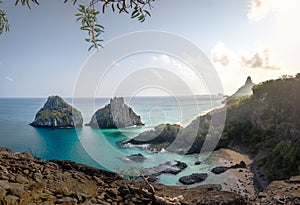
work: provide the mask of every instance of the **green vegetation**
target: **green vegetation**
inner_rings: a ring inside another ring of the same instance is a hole
[[[113,12],[118,11],[118,13],[126,13],[131,15],[131,18],[137,18],[141,22],[145,21],[146,17],[151,16],[149,10],[153,8],[152,3],[156,0],[127,0],[129,1],[121,0],[89,0],[88,2],[83,4],[79,4],[78,9],[79,13],[76,14],[77,20],[81,22],[81,26],[80,29],[88,33],[88,38],[84,39],[88,42],[92,44],[89,49],[95,48],[102,47],[101,43],[103,40],[98,38],[104,31],[104,27],[98,23],[98,17],[100,13],[104,13],[109,7]],[[5,31],[9,31],[9,25],[7,16],[5,11],[0,8],[0,35]],[[15,5],[19,5],[19,1],[23,6],[27,6],[31,10],[31,3],[39,5],[39,0],[16,0]],[[77,4],[78,0],[64,0],[64,4],[70,1],[75,5]],[[102,9],[96,9],[96,6],[100,4]],[[0,4],[2,4],[2,0],[0,0]]]
[[[251,97],[238,99],[227,105],[227,119],[222,137],[218,147],[234,146],[238,146],[256,160],[258,165],[262,167],[267,177],[271,180],[286,179],[293,175],[300,175],[300,97],[299,93],[300,87],[300,82],[299,73],[294,77],[284,77],[277,80],[270,80],[255,86]]]

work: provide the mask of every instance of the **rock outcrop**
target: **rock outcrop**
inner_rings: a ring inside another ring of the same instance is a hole
[[[133,110],[133,109],[128,106],[124,103],[124,98],[122,97],[116,97],[112,99],[111,99],[109,104],[102,108],[96,111],[92,117],[90,122],[86,125],[93,127],[94,128],[106,129],[113,128],[122,128],[136,125],[137,126],[142,126],[144,125],[141,120],[140,116],[137,115]]]
[[[215,174],[220,174],[230,169],[245,168],[246,168],[246,165],[244,161],[242,161],[238,164],[236,164],[232,166],[228,167],[222,166],[215,167],[210,171],[213,172]]]
[[[121,175],[101,170],[84,165],[69,161],[63,161],[55,160],[46,162],[27,153],[15,153],[8,149],[0,148],[0,204],[19,204],[23,205],[32,204],[69,204],[73,205],[104,204],[160,204],[164,205],[187,204],[247,204],[245,199],[236,193],[221,191],[221,185],[205,185],[192,188],[169,186],[153,183],[149,184],[145,182],[138,183],[124,180]]]
[[[186,163],[178,161],[172,161],[174,162],[169,161],[168,162],[161,164],[160,164],[157,166],[149,168],[145,168],[143,169],[141,174],[150,178],[151,181],[154,182],[158,180],[160,175],[164,173],[165,174],[169,174],[176,175],[182,171],[188,166]]]
[[[126,156],[121,159],[125,162],[145,162],[143,161],[147,160],[147,158],[141,154],[139,152],[138,154],[134,154],[127,156]]]
[[[241,97],[249,95],[252,95],[253,92],[252,89],[255,84],[252,81],[250,76],[248,76],[246,81],[244,85],[237,90],[233,95],[235,97]]]
[[[204,173],[193,173],[193,174],[179,178],[179,182],[185,185],[189,185],[201,182],[205,180],[208,176],[208,174]]]
[[[149,145],[147,148],[153,151],[160,151],[164,148],[168,147],[176,138],[177,134],[182,128],[180,125],[174,124],[173,125],[169,124],[161,124],[157,126],[152,130],[141,133],[136,137],[132,139],[122,142],[123,145],[130,143],[130,144],[137,145],[147,144]]]
[[[66,128],[81,127],[83,123],[83,119],[81,113],[63,100],[61,97],[57,96],[49,96],[46,102],[43,107],[38,112],[35,117],[35,119],[30,125],[37,127],[62,128]]]

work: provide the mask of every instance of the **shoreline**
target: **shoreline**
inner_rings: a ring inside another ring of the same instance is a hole
[[[224,148],[217,150],[212,153],[212,157],[220,166],[224,166],[228,167],[239,163],[243,160],[246,164],[246,168],[230,169],[223,173],[219,174],[222,178],[226,178],[222,184],[222,190],[234,192],[239,194],[247,198],[251,199],[256,196],[256,190],[254,184],[254,173],[252,172],[250,167],[253,161],[246,155],[229,148]]]

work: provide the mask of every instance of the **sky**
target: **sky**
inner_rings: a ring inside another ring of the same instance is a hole
[[[300,25],[298,21],[300,17],[300,2],[295,0],[158,0],[153,3],[152,16],[143,23],[131,19],[129,15],[114,13],[109,11],[99,16],[99,21],[105,28],[105,33],[101,36],[104,40],[104,48],[99,51],[88,51],[89,44],[84,41],[86,33],[80,30],[80,23],[76,21],[75,15],[77,8],[70,3],[65,5],[62,0],[40,0],[40,5],[29,9],[20,5],[16,6],[10,1],[5,1],[1,6],[7,13],[11,27],[9,32],[0,35],[0,97],[46,97],[53,94],[57,94],[66,97],[73,97],[84,71],[91,60],[102,53],[106,55],[110,47],[116,39],[129,33],[148,31],[167,32],[193,44],[199,48],[210,62],[215,72],[211,72],[214,78],[206,77],[196,72],[192,65],[198,64],[202,66],[200,57],[189,64],[180,57],[163,52],[147,52],[134,54],[130,53],[123,58],[114,60],[103,78],[99,78],[94,85],[92,95],[103,97],[117,95],[172,95],[174,91],[177,95],[197,94],[210,94],[210,87],[218,83],[214,80],[219,79],[221,83],[222,89],[214,89],[225,94],[232,94],[245,83],[247,76],[251,76],[254,83],[277,78],[285,74],[294,75],[300,71],[300,38]],[[122,50],[135,45],[137,41],[125,39],[115,50]],[[162,39],[155,39],[150,35],[148,41],[154,44],[166,44]],[[101,62],[97,61],[97,66],[102,67]],[[166,47],[176,47],[175,43]],[[83,84],[89,84],[88,78]]]

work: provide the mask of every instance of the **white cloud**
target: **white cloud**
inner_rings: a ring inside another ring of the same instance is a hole
[[[211,58],[214,63],[222,65],[224,67],[235,66],[239,66],[243,68],[256,68],[265,69],[278,70],[281,68],[280,67],[270,63],[270,53],[269,49],[261,47],[257,47],[255,51],[255,52],[246,51],[242,51],[234,52],[225,47],[224,43],[220,42],[218,42],[211,50]]]
[[[234,59],[234,55],[230,50],[226,48],[223,42],[218,42],[211,50],[211,55],[212,61],[216,63],[220,63],[223,66],[228,66],[233,63]]]
[[[14,82],[14,79],[10,78],[9,76],[5,76],[4,78],[9,81],[12,82]]]
[[[264,18],[269,14],[276,11],[278,7],[278,4],[279,0],[251,0],[250,3],[248,13],[247,15],[249,19],[254,21],[258,21]]]

